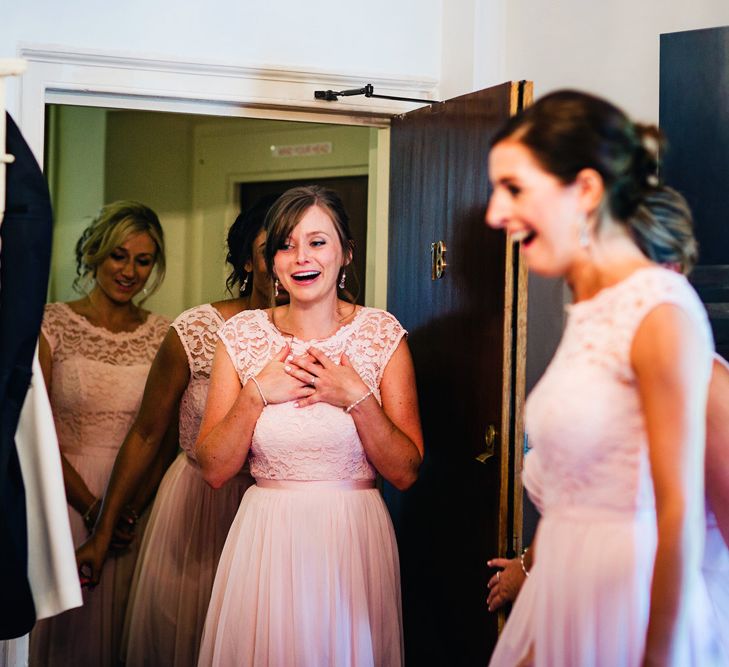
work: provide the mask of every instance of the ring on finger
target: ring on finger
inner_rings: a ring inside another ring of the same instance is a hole
[[[317,378],[315,377],[317,376],[312,376],[312,377],[309,384],[312,386],[315,386]]]
[[[497,571],[496,575],[497,581],[497,583],[500,583],[500,577],[501,571]]]

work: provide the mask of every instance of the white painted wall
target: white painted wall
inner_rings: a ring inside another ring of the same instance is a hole
[[[558,88],[573,87],[587,90],[608,98],[623,108],[632,116],[643,121],[658,122],[659,58],[659,34],[729,24],[729,2],[724,0],[611,0],[602,2],[581,0],[507,0],[506,78],[534,80],[536,96]]]
[[[441,99],[447,99],[506,81],[507,0],[443,0],[443,9],[441,31],[441,55],[439,85]]]
[[[274,66],[367,76],[437,78],[440,66],[441,0],[309,0],[302,2],[295,0],[212,0],[204,3],[197,0],[132,0],[101,5],[93,0],[68,0],[60,4],[43,0],[6,3],[0,23],[0,58],[17,55],[19,45],[52,45],[148,57],[247,66]]]

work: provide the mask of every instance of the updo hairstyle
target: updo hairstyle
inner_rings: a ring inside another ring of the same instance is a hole
[[[237,287],[241,296],[249,295],[253,289],[253,281],[249,280],[244,290],[241,288],[248,272],[244,269],[246,263],[253,260],[253,243],[264,226],[267,213],[278,198],[280,194],[270,194],[262,197],[249,209],[239,214],[228,232],[227,239],[228,250],[226,260],[233,268],[226,281],[226,286],[229,293],[233,296],[233,290]]]
[[[155,277],[140,303],[150,296],[160,285],[164,277],[166,268],[164,234],[156,213],[148,207],[136,201],[120,200],[103,206],[98,215],[84,231],[77,242],[75,250],[77,269],[77,276],[73,283],[74,289],[81,293],[86,293],[84,286],[89,277],[95,276],[97,269],[115,249],[124,243],[130,235],[147,232],[156,245],[154,260]]]
[[[659,154],[666,145],[657,127],[634,123],[619,109],[605,100],[579,91],[563,90],[546,95],[510,120],[492,141],[492,146],[510,138],[527,147],[541,167],[565,185],[573,183],[581,170],[589,168],[600,174],[605,188],[604,208],[611,218],[627,227],[636,244],[650,258],[662,263],[667,254],[674,256],[679,249],[672,244],[670,228],[675,226],[692,228],[691,214],[685,199],[674,190],[662,184],[659,172]],[[681,248],[681,266],[691,266],[695,261],[697,253],[695,242]]]

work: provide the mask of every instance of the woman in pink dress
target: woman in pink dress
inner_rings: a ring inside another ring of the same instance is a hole
[[[550,94],[510,121],[496,138],[488,161],[494,190],[487,211],[487,224],[506,230],[533,272],[565,278],[574,295],[564,335],[551,364],[529,397],[525,416],[533,449],[525,460],[523,483],[543,515],[536,535],[534,563],[492,656],[491,665],[717,665],[700,564],[703,529],[703,461],[707,391],[712,361],[712,340],[704,308],[684,277],[648,261],[635,240],[638,233],[663,233],[654,216],[685,217],[691,215],[680,195],[660,185],[657,175],[657,131],[633,124],[619,109],[599,98],[570,90]]]
[[[707,415],[705,469],[706,501],[706,536],[702,568],[707,584],[707,590],[715,612],[717,628],[729,628],[729,467],[726,463],[729,459],[729,363],[715,354],[708,396]],[[673,218],[658,214],[656,219],[663,231],[638,230],[636,242],[647,257],[657,264],[688,275],[696,261],[697,245],[689,217]],[[518,558],[494,558],[487,564],[500,570],[489,579],[488,605],[490,610],[494,611],[515,600],[532,567],[533,549],[528,549]],[[729,633],[720,634],[725,660],[729,665]]]
[[[218,330],[227,319],[242,311],[271,305],[272,285],[263,256],[266,234],[262,224],[275,196],[266,197],[236,219],[228,234],[228,261],[233,269],[227,281],[229,290],[238,289],[239,298],[198,306],[185,311],[173,322],[151,368],[141,408],[119,452],[93,535],[76,551],[79,567],[90,566],[92,582],[98,579],[121,510],[156,459],[165,457],[165,435],[179,416],[179,444],[182,450],[167,471],[159,488],[138,557],[127,613],[123,657],[129,667],[166,665],[181,667],[196,665],[202,631],[217,564],[225,539],[244,492],[253,481],[246,468],[218,490],[211,489],[202,479],[193,448],[204,409]]]
[[[39,357],[50,399],[59,442],[73,539],[76,546],[85,540],[96,518],[118,449],[138,409],[149,367],[169,326],[169,320],[145,310],[133,300],[139,294],[149,295],[162,281],[165,265],[163,232],[156,214],[144,205],[126,200],[106,205],[77,243],[78,285],[91,278],[93,287],[83,298],[67,303],[53,303],[46,306],[39,344]],[[30,664],[46,667],[76,665],[116,665],[136,549],[132,548],[115,553],[94,590],[83,591],[84,606],[38,623],[30,634]],[[157,277],[146,288],[153,271]]]
[[[401,326],[388,312],[356,306],[338,297],[338,286],[343,292],[352,254],[352,240],[342,202],[334,192],[316,186],[292,189],[283,195],[268,214],[267,266],[290,295],[290,304],[269,310],[244,312],[230,319],[220,331],[207,403],[196,450],[205,480],[218,487],[239,471],[247,458],[256,483],[245,495],[223,550],[207,615],[199,665],[360,665],[402,665],[402,633],[398,555],[391,521],[375,483],[376,472],[401,489],[414,483],[423,452],[412,363]]]

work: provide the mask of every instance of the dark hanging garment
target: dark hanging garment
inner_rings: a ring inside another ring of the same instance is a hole
[[[32,363],[46,299],[51,254],[52,212],[49,193],[42,171],[12,118],[6,114],[7,128],[6,152],[15,157],[15,161],[6,167],[6,213],[0,229],[1,246],[0,251],[0,586],[3,602],[0,606],[0,640],[18,637],[28,633],[35,622],[35,610],[27,573],[28,553],[25,494],[15,442],[18,421],[30,380]]]

